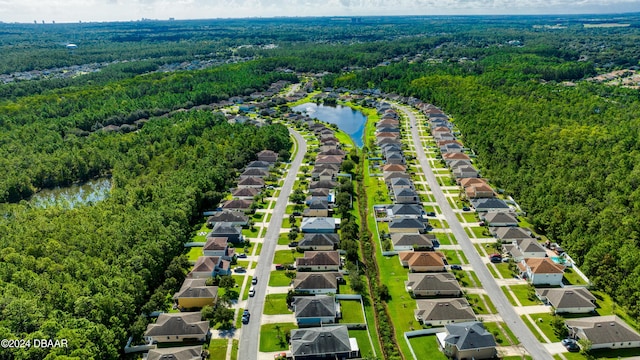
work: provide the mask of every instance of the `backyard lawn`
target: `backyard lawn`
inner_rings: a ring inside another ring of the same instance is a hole
[[[409,338],[409,341],[412,347],[417,359],[422,359],[437,360],[441,359],[444,360],[448,359],[441,351],[437,342],[435,335],[429,335],[423,336]],[[405,341],[402,338],[401,341]]]
[[[563,284],[564,283],[568,285],[587,285],[587,284],[583,278],[571,268],[567,267],[564,272]]]
[[[191,247],[188,252],[187,255],[189,261],[197,261],[197,259],[201,256],[203,256],[203,248],[201,247]]]
[[[288,345],[286,334],[289,334],[291,330],[297,328],[296,324],[292,323],[274,323],[272,324],[266,324],[261,326],[259,351],[264,352],[272,352],[289,350],[289,343]]]
[[[366,322],[360,300],[340,300],[340,304],[342,316],[341,323],[364,323]]]
[[[349,330],[348,332],[350,337],[356,338],[358,343],[359,348],[361,353],[361,357],[366,359],[368,358],[372,359],[375,358],[372,348],[371,342],[368,335],[367,330]]]

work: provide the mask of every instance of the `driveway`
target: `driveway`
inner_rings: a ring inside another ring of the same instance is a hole
[[[416,152],[417,158],[433,194],[456,239],[459,243],[470,264],[476,273],[482,285],[501,316],[529,353],[533,359],[540,360],[552,359],[551,355],[544,345],[539,342],[520,318],[490,273],[480,257],[451,207],[438,183],[434,173],[430,166],[420,139],[416,117],[407,106],[396,105],[410,120],[411,126],[411,133]]]

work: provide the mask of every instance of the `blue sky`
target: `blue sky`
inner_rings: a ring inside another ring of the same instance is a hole
[[[142,18],[159,19],[175,18],[180,19],[246,17],[300,16],[342,16],[391,15],[464,15],[487,14],[560,14],[640,12],[640,0],[326,0],[322,1],[302,0],[0,0],[0,22],[42,22],[114,21],[138,20]]]

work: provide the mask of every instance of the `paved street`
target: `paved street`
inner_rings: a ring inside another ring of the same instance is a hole
[[[275,251],[282,221],[286,210],[286,206],[295,181],[297,173],[307,150],[306,142],[302,136],[296,131],[289,129],[289,130],[296,140],[298,148],[295,158],[292,162],[276,203],[270,223],[265,235],[263,244],[255,272],[258,276],[260,280],[255,287],[256,293],[254,297],[249,299],[247,303],[247,307],[252,315],[249,324],[243,325],[241,329],[240,344],[238,355],[238,359],[247,360],[257,360],[258,356],[261,316],[263,311],[266,292]]]
[[[420,140],[417,121],[413,113],[406,106],[396,106],[410,118],[412,138],[415,145],[417,158],[433,194],[454,235],[468,259],[470,264],[476,273],[483,287],[494,304],[502,318],[517,337],[533,359],[540,360],[552,359],[551,355],[545,346],[538,341],[524,323],[506,297],[488,270],[456,216],[439,185],[426,157],[423,146]]]

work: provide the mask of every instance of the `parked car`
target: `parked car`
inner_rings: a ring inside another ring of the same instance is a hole
[[[250,319],[250,315],[248,313],[247,315],[243,315],[242,318],[242,323],[244,324],[248,324]]]
[[[245,253],[241,253],[236,256],[239,258],[247,258],[247,254]]]
[[[258,277],[256,276],[255,275],[252,279],[251,283],[253,284],[251,285],[256,285],[258,281]]]
[[[461,210],[466,211],[470,211],[470,208],[466,206],[465,206],[461,208],[463,209]]]
[[[503,260],[499,257],[491,257],[490,260],[492,263],[501,263],[502,261]]]
[[[436,215],[436,213],[434,212],[428,212],[427,211],[426,216],[431,217],[435,217]]]
[[[567,350],[571,352],[577,352],[581,349],[580,348],[576,341],[572,339],[570,339],[568,340],[572,340],[565,345],[564,345]]]
[[[296,241],[294,241],[290,243],[287,245],[291,248],[294,248],[298,246],[299,243]]]
[[[252,285],[249,291],[249,296],[251,297],[255,296],[255,287],[253,286]]]
[[[234,270],[235,272],[240,273],[246,272],[246,269],[245,268],[241,266],[237,266]]]
[[[570,343],[574,342],[576,341],[570,338],[566,338],[561,340],[561,344],[564,346],[566,346]]]
[[[462,267],[459,265],[452,265],[449,267],[453,270],[462,270]]]
[[[292,215],[297,216],[301,216],[302,214],[300,212],[296,211],[292,213]]]
[[[244,309],[243,314],[243,316],[250,316],[250,313],[248,309]]]
[[[281,264],[276,264],[275,267],[276,270],[285,270],[285,267]]]

